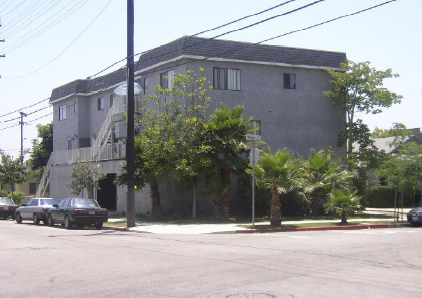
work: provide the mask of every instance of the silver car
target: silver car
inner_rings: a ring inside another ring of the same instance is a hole
[[[49,209],[53,207],[54,204],[58,204],[58,200],[51,198],[34,198],[29,200],[16,210],[15,214],[15,218],[17,223],[22,223],[23,220],[32,220],[34,224],[38,225],[42,220],[44,224],[47,224],[47,214]]]

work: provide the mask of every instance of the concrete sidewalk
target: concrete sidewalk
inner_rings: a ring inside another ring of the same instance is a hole
[[[358,229],[394,227],[393,219],[388,218],[384,219],[374,219],[351,219],[347,221],[351,223],[356,222],[363,222],[368,224],[361,226],[354,225],[350,226],[331,226],[325,227],[293,228],[289,228],[286,226],[294,224],[317,223],[338,223],[340,220],[317,220],[295,221],[284,221],[280,228],[265,230],[252,230],[238,226],[241,225],[247,225],[252,223],[233,223],[211,224],[190,224],[182,225],[163,223],[137,222],[135,227],[132,228],[120,227],[113,228],[117,231],[123,231],[158,234],[201,234],[224,233],[249,233],[264,232],[287,231],[335,230],[336,229]],[[255,226],[264,225],[268,225],[268,221],[264,223],[256,223]],[[386,224],[380,225],[381,222],[387,222],[392,224]],[[111,218],[110,221],[117,222]]]

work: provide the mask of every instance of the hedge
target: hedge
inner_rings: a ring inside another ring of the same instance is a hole
[[[394,201],[395,191],[393,187],[389,186],[369,186],[365,191],[363,198],[363,204],[365,207],[382,208],[394,208]],[[417,205],[420,201],[420,193],[412,198],[410,196],[405,194],[403,198],[403,203],[404,207],[411,207]],[[401,195],[398,192],[397,197],[398,202]]]

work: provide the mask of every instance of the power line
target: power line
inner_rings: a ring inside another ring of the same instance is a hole
[[[192,47],[205,42],[209,40],[217,38],[234,32],[243,30],[248,28],[270,20],[279,17],[289,14],[308,7],[318,3],[326,0],[319,0],[310,4],[300,7],[297,9],[288,12],[284,14],[278,15],[272,17],[236,30],[229,31],[224,33],[202,41],[171,51],[164,54],[154,56],[144,60],[147,61],[169,54],[179,51],[180,49],[184,49]],[[289,0],[254,14],[249,15],[211,29],[199,32],[188,37],[194,37],[203,33],[213,31],[221,28],[235,23],[253,16],[255,16],[274,9],[285,5],[296,0]],[[95,77],[109,69],[114,66],[126,60],[127,56],[91,76],[91,78]],[[145,54],[152,51],[152,49],[134,54],[134,57]]]
[[[256,44],[260,44],[265,42],[271,40],[278,38],[295,33],[302,31],[305,31],[322,25],[327,24],[340,19],[352,16],[374,9],[393,2],[398,1],[396,0],[391,0],[382,3],[362,10],[349,14],[334,18],[308,27],[292,31],[270,38],[254,43]],[[177,66],[185,65],[191,63],[197,62],[197,60],[193,61],[190,61],[182,63],[159,69],[157,71],[163,70],[176,67]],[[220,55],[226,53],[233,51],[235,49],[232,49],[219,53]],[[43,118],[54,113],[55,111],[52,112],[52,113],[45,115],[39,118]],[[212,58],[212,56],[210,56],[200,60],[204,60],[202,61]],[[38,118],[29,122],[29,123],[39,119]],[[11,127],[7,127],[2,129],[0,130],[3,130]],[[37,111],[30,113],[32,114],[39,111]],[[20,108],[19,110],[13,111],[15,112],[21,110]],[[110,66],[109,67],[105,69],[105,70],[109,68]],[[103,72],[102,70],[100,73]],[[44,101],[48,99],[43,100]],[[1,117],[5,115],[0,116]],[[74,104],[70,105],[71,106]]]
[[[255,43],[251,43],[257,45],[265,42],[271,40],[278,38],[295,33],[308,30],[326,24],[330,23],[337,20],[352,16],[374,9],[393,2],[397,1],[399,0],[390,0],[368,8],[349,14],[334,18],[305,28],[292,31],[270,38]],[[239,49],[242,45],[237,46],[239,47],[234,47],[228,50],[223,51],[215,55],[192,61],[189,61],[164,67],[163,68],[155,69],[156,72],[173,68],[175,67],[197,62],[200,61],[204,61],[214,57],[220,56],[220,55],[232,52]]]
[[[79,38],[82,34],[86,32],[97,19],[104,11],[113,0],[109,0],[108,2],[99,13],[88,25],[69,45],[61,52],[54,58],[42,66],[35,70],[25,75],[13,77],[4,78],[7,79],[13,79],[25,77],[29,76],[37,72],[45,67],[57,59],[69,49]]]
[[[39,29],[37,32],[25,39],[24,38],[29,34],[30,34],[38,29],[38,28],[35,29],[31,31],[22,37],[20,38],[21,42],[17,44],[13,45],[13,44],[5,48],[6,53],[13,51],[27,43],[42,34],[50,29],[71,15],[78,10],[83,6],[90,0],[81,0],[71,8],[63,14],[57,17],[52,23],[48,24],[43,28]],[[54,17],[58,15],[56,14],[40,25],[41,26]],[[62,8],[59,12],[61,11],[71,3],[69,2],[66,6]],[[86,1],[80,5],[79,4],[84,1]]]
[[[11,12],[12,12],[17,8],[27,1],[28,0],[24,0],[22,1],[16,6],[6,13],[2,14],[3,17],[7,15]]]
[[[41,103],[50,99],[50,97],[45,99],[44,99],[28,106],[24,107],[8,113],[1,115],[0,114],[0,118],[14,113],[17,112],[18,112],[24,109],[32,107]]]

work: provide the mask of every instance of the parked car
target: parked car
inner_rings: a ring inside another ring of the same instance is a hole
[[[407,215],[407,221],[412,225],[422,225],[422,207],[418,207],[409,211]]]
[[[101,208],[95,200],[80,198],[67,198],[60,201],[60,203],[54,206],[54,208],[50,209],[48,213],[48,225],[52,226],[57,223],[63,224],[66,229],[71,229],[74,224],[81,228],[85,225],[94,225],[96,229],[100,230],[103,226],[103,223],[108,221],[108,212],[106,208]]]
[[[16,209],[15,218],[17,223],[22,223],[23,220],[32,220],[34,224],[38,225],[42,220],[44,224],[47,224],[47,213],[49,209],[53,207],[54,204],[58,204],[59,200],[52,198],[34,198],[30,199],[20,207]]]
[[[17,204],[16,206],[10,198],[8,198],[0,197],[0,217],[6,219],[9,217],[10,217],[14,220],[15,218],[14,213],[15,215],[15,211],[17,208]]]

